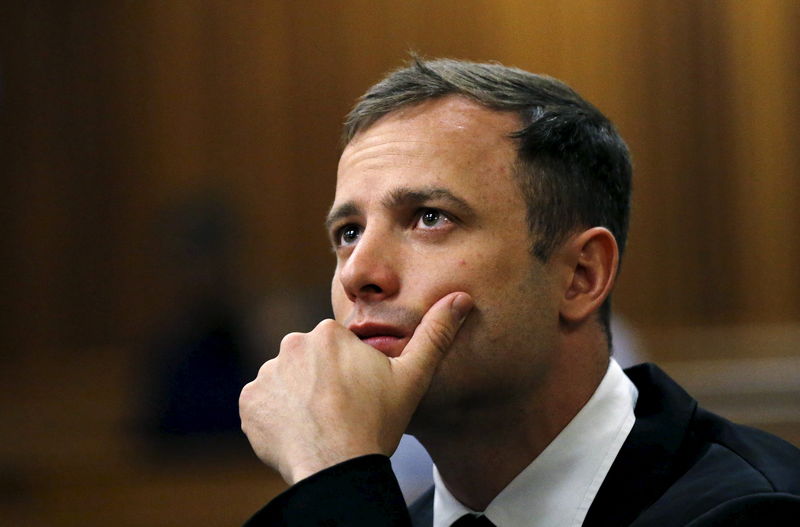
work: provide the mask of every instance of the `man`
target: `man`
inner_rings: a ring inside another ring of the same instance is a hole
[[[277,469],[292,487],[251,518],[251,525],[500,525],[696,525],[755,524],[800,509],[800,452],[779,439],[735,425],[697,408],[695,402],[653,365],[624,372],[610,356],[609,301],[627,231],[631,170],[627,148],[608,119],[569,88],[553,79],[502,66],[445,60],[417,61],[370,88],[348,116],[334,202],[326,222],[338,262],[331,287],[335,319],[321,322],[310,334],[288,334],[276,359],[267,362],[239,398],[243,429],[260,459]],[[407,512],[388,460],[406,429],[424,443],[435,463],[435,487]]]

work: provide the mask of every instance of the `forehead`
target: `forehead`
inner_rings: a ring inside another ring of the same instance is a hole
[[[337,195],[352,186],[375,188],[402,179],[405,185],[428,185],[442,183],[445,179],[451,184],[488,184],[499,178],[507,178],[516,158],[516,143],[509,135],[521,126],[516,113],[494,111],[461,96],[447,96],[396,110],[376,121],[372,126],[356,135],[346,147],[340,159],[337,180]]]

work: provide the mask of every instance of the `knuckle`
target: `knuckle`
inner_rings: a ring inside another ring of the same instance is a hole
[[[276,359],[272,359],[262,364],[259,370],[256,379],[261,378],[268,376],[270,371],[274,366]],[[256,381],[254,381],[248,384],[252,384]]]
[[[323,319],[316,327],[313,332],[313,333],[318,340],[317,342],[322,344],[329,348],[333,347],[340,334],[342,328],[338,323],[331,319]]]
[[[442,321],[434,319],[430,321],[430,323],[426,325],[426,335],[435,348],[441,351],[445,350],[449,347],[451,339],[451,334],[452,332],[450,327]]]
[[[297,332],[286,334],[281,341],[280,346],[280,351],[282,352],[300,347],[304,340],[305,334]]]
[[[326,333],[333,332],[338,328],[338,324],[332,319],[327,318],[319,322],[314,331],[318,331]]]
[[[241,415],[245,409],[246,409],[253,397],[252,392],[254,389],[254,382],[248,382],[242,389],[240,393],[238,403],[240,414]]]

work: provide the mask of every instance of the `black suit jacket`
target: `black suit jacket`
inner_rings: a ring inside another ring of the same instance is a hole
[[[757,430],[732,423],[703,409],[678,385],[654,365],[646,364],[625,371],[640,391],[635,411],[636,421],[591,506],[583,525],[587,527],[639,526],[733,526],[798,525],[800,521],[800,451],[781,439]],[[431,526],[433,495],[432,488],[406,511],[401,494],[387,456],[371,455],[354,459],[325,470],[302,481],[276,498],[250,520],[247,525],[321,526],[422,527]]]

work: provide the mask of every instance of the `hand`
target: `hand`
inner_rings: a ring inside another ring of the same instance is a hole
[[[457,332],[473,305],[471,297],[465,293],[451,293],[438,301],[428,310],[400,356],[391,358],[361,341],[357,336],[333,320],[323,320],[310,334],[292,333],[283,338],[279,355],[262,366],[256,379],[242,389],[239,404],[243,430],[259,458],[279,471],[288,484],[292,484],[320,470],[358,456],[375,453],[392,455],[416,408],[429,386],[436,368],[453,341]]]

